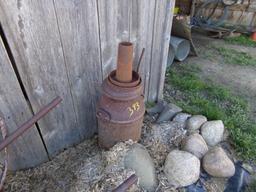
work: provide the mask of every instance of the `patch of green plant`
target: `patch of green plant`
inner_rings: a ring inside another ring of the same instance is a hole
[[[240,52],[236,50],[232,49],[228,49],[223,47],[217,47],[216,49],[220,55],[224,58],[224,62],[228,64],[240,65],[245,66],[256,66],[256,58],[253,57],[249,54],[245,52]]]
[[[230,92],[230,90],[224,87],[215,84],[210,81],[203,81],[198,75],[198,71],[199,69],[192,65],[175,65],[167,73],[166,83],[168,83],[173,90],[182,92],[182,97],[175,98],[174,102],[185,111],[192,114],[203,114],[210,120],[216,120],[221,119],[229,130],[232,141],[239,155],[243,158],[249,160],[256,160],[256,126],[254,121],[250,119],[250,110],[247,103],[243,98],[236,96]]]
[[[227,42],[231,44],[242,45],[252,47],[256,47],[256,42],[252,40],[251,39],[249,36],[243,35],[241,35],[237,37],[224,38],[226,39],[223,39]]]
[[[150,108],[154,107],[156,103],[154,102],[146,102],[145,106],[146,104],[146,108]]]

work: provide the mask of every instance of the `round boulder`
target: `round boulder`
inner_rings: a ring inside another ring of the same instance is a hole
[[[124,160],[125,166],[127,168],[133,169],[138,177],[139,179],[139,185],[143,188],[148,191],[154,191],[157,186],[157,182],[154,164],[153,161],[145,147],[143,145],[136,143],[137,144],[133,144],[131,148],[127,153]]]
[[[222,142],[224,131],[224,125],[222,121],[220,120],[217,120],[213,121],[209,121],[203,124],[203,126],[201,128],[201,134],[208,145],[213,146],[214,146],[220,142],[221,140]]]
[[[194,133],[186,138],[183,142],[183,150],[191,153],[200,159],[203,157],[208,150],[208,147],[206,143],[201,135],[197,133]]]
[[[235,173],[235,167],[233,163],[229,158],[221,147],[214,147],[206,153],[206,154],[203,158],[203,162],[202,164],[205,171],[209,174],[215,177],[230,177],[234,175]]]
[[[176,188],[180,187],[184,187],[190,185],[194,183],[199,179],[200,171],[200,160],[195,156],[188,152],[184,151],[176,150],[172,150],[168,155],[166,159],[164,168],[164,172],[168,180],[170,186],[172,186]]]
[[[195,115],[191,117],[187,120],[187,128],[189,132],[196,132],[201,126],[201,125],[207,121],[207,118],[205,116],[201,115]]]

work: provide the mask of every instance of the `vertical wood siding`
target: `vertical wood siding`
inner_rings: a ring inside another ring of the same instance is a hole
[[[0,89],[0,114],[4,117],[9,133],[15,131],[19,125],[20,125],[32,116],[31,110],[29,108],[19,85],[18,81],[6,52],[1,37],[0,40],[0,80],[1,84]],[[9,155],[9,161],[10,169],[25,168],[29,166],[33,166],[44,161],[48,160],[47,154],[41,141],[37,128],[34,126],[28,131],[8,147]]]
[[[100,93],[100,86],[102,81],[116,66],[118,42],[123,41],[130,41],[134,43],[134,68],[136,68],[141,51],[145,47],[145,53],[139,71],[143,79],[145,99],[156,100],[162,96],[165,70],[172,19],[172,12],[175,0],[71,0],[67,1],[57,0],[39,0],[35,1],[29,0],[1,0],[0,5],[0,21],[14,60],[12,64],[16,66],[17,72],[21,78],[21,82],[19,82],[3,47],[0,50],[0,55],[6,55],[1,59],[0,70],[1,89],[0,102],[0,108],[4,114],[11,117],[8,121],[9,131],[12,132],[16,126],[58,95],[63,98],[63,102],[38,123],[41,139],[36,127],[26,134],[20,139],[13,143],[11,156],[12,158],[11,167],[15,169],[33,166],[47,159],[47,153],[51,157],[65,148],[82,141],[83,139],[91,137],[97,130],[97,124],[95,114],[96,103]],[[4,88],[3,84],[10,81],[10,86],[16,86],[17,91],[16,95]],[[27,102],[24,98],[19,83],[23,86],[28,98]],[[6,73],[7,67],[10,75],[4,77],[1,73]],[[18,144],[20,149],[27,147],[24,151],[16,149]],[[26,115],[20,117],[22,109]],[[47,151],[44,148],[42,140],[44,141]]]

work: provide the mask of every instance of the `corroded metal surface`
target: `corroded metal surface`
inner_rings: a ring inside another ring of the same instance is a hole
[[[0,116],[0,129],[2,133],[3,140],[0,144],[0,151],[4,150],[5,152],[6,157],[4,160],[4,167],[0,176],[0,192],[4,191],[3,188],[4,181],[6,176],[8,164],[8,153],[7,149],[8,145],[18,138],[20,136],[26,131],[30,128],[31,128],[33,124],[43,117],[50,111],[58,105],[62,100],[60,97],[56,97],[54,100],[47,105],[45,106],[31,118],[14,131],[10,136],[6,137],[7,135],[7,131],[6,126],[3,119]]]
[[[138,179],[138,177],[134,174],[132,175],[121,184],[116,188],[112,191],[114,192],[126,192],[133,184],[137,183]]]
[[[104,148],[110,148],[116,143],[120,141],[125,141],[131,139],[135,141],[140,139],[142,123],[143,123],[143,118],[145,111],[143,92],[143,89],[141,79],[138,73],[129,68],[129,71],[122,71],[132,75],[131,80],[128,82],[120,81],[118,77],[118,69],[111,72],[109,76],[105,79],[102,85],[102,95],[97,107],[97,112],[99,140],[99,145]],[[127,55],[125,55],[125,52],[119,50],[118,55],[118,59],[121,56],[124,60],[129,61],[128,63],[133,60],[132,58],[132,52],[129,52],[134,48],[130,48],[127,50]],[[124,78],[124,79],[128,79],[128,76]],[[124,44],[120,43],[119,48],[120,50],[120,45]],[[121,49],[124,50],[122,46]],[[120,64],[118,62],[117,66]],[[124,43],[128,44],[127,42]]]
[[[51,110],[57,106],[61,101],[62,99],[59,97],[57,97],[50,103],[44,107],[31,118],[23,124],[14,132],[9,135],[11,136],[9,136],[0,143],[0,151],[4,149],[6,147],[16,139],[20,136],[27,130],[32,127],[33,124],[35,123],[44,116]]]
[[[122,42],[119,44],[118,53],[117,66],[116,77],[118,81],[123,82],[131,82],[132,80],[132,73],[133,55],[133,47],[132,43],[128,42]]]

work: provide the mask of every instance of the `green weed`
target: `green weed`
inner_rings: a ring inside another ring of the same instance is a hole
[[[256,42],[251,40],[249,36],[241,35],[242,36],[227,38],[225,38],[225,41],[231,44],[242,45],[252,47],[256,47]]]
[[[248,160],[256,160],[256,125],[250,118],[250,110],[247,103],[243,98],[236,96],[230,92],[230,90],[222,86],[213,84],[211,81],[203,81],[198,75],[199,69],[193,65],[175,65],[167,73],[166,83],[168,83],[172,90],[178,91],[183,94],[174,99],[168,97],[165,99],[175,102],[187,112],[193,114],[203,114],[210,120],[214,120],[221,119],[229,130],[232,141],[239,155]]]
[[[145,106],[146,104],[146,108],[150,108],[154,107],[156,103],[154,102],[146,102]]]
[[[225,63],[230,64],[246,66],[256,66],[256,58],[253,57],[249,54],[245,52],[240,52],[236,50],[232,49],[228,49],[223,47],[217,47],[216,49],[218,52],[223,58]]]

